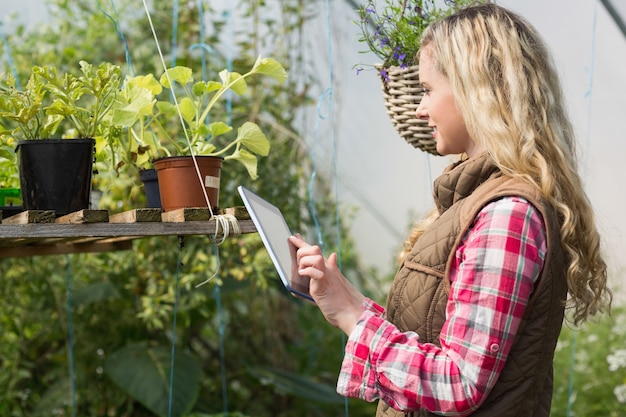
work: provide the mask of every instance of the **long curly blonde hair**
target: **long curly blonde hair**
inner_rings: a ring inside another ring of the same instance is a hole
[[[559,79],[545,44],[534,28],[523,18],[500,6],[493,4],[482,4],[469,7],[433,24],[424,32],[421,43],[432,55],[437,69],[449,78],[457,104],[463,115],[470,136],[487,151],[504,174],[520,178],[537,187],[541,193],[556,209],[562,219],[560,239],[569,261],[567,276],[569,292],[568,307],[573,309],[572,319],[577,325],[596,313],[610,310],[612,295],[607,286],[607,267],[600,250],[600,237],[595,224],[594,214],[577,170],[576,141],[573,129],[566,113]],[[404,245],[405,254],[427,226],[438,216],[432,213],[416,225]]]

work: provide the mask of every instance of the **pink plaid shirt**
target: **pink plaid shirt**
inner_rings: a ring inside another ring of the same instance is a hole
[[[368,401],[382,399],[396,410],[415,410],[421,408],[443,415],[456,416],[469,415],[478,408],[494,386],[505,364],[526,306],[542,268],[546,253],[545,227],[539,212],[523,198],[507,197],[486,205],[456,250],[450,274],[451,288],[447,305],[446,318],[440,336],[441,347],[421,342],[419,335],[414,332],[403,333],[385,319],[385,309],[367,298],[363,306],[364,310],[357,325],[349,337],[336,390],[344,396],[361,398]]]

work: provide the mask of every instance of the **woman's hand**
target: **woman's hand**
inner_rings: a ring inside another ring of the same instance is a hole
[[[297,248],[297,262],[300,275],[311,277],[309,291],[328,322],[332,325],[339,328],[349,335],[356,324],[362,312],[361,306],[365,298],[342,274],[337,266],[337,257],[336,253],[331,254],[326,260],[323,256],[320,247],[310,245],[298,235],[289,238],[289,243]]]

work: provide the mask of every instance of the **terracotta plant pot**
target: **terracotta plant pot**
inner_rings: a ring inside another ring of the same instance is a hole
[[[216,211],[219,206],[220,175],[223,158],[210,156],[196,156],[199,174],[191,156],[183,156],[181,157],[168,157],[159,159],[154,162],[154,166],[157,172],[161,202],[163,211],[170,211],[182,208],[194,208],[209,207],[206,198],[208,197],[212,210]],[[206,190],[206,197],[202,189]]]

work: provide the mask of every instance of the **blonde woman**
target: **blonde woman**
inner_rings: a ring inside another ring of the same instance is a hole
[[[372,401],[380,399],[377,416],[548,416],[552,399],[553,356],[567,306],[571,308],[570,318],[578,325],[597,312],[608,310],[611,299],[594,216],[577,171],[574,133],[566,115],[560,84],[543,41],[532,26],[521,17],[492,3],[467,8],[430,26],[423,34],[419,73],[426,94],[416,113],[433,127],[438,153],[462,156],[434,182],[435,211],[415,227],[405,245],[400,266],[388,296],[386,309],[360,294],[338,271],[335,253],[325,259],[319,247],[309,245],[297,236],[289,240],[296,247],[300,273],[312,277],[310,292],[327,320],[349,335],[337,388],[340,394]]]

